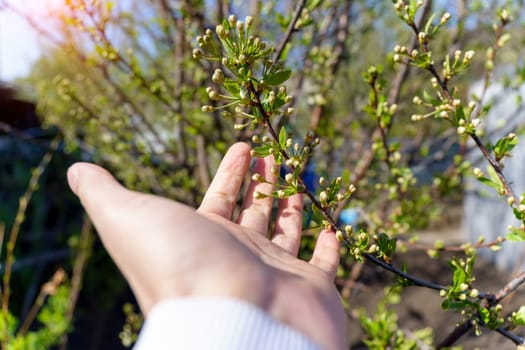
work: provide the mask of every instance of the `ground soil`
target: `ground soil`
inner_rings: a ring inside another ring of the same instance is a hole
[[[436,344],[446,338],[454,329],[461,317],[453,312],[442,310],[440,306],[442,299],[437,292],[419,287],[406,287],[402,295],[402,302],[398,305],[393,306],[398,315],[400,328],[410,333],[425,327],[432,327]],[[380,299],[384,297],[384,289],[392,279],[391,274],[369,264],[365,264],[356,283],[351,290],[351,294],[348,298],[351,310],[349,330],[351,344],[350,349],[355,350],[366,349],[361,340],[363,336],[356,314],[355,309],[364,307],[368,310],[375,310]],[[403,262],[407,263],[410,273],[440,284],[449,285],[452,279],[451,271],[447,264],[450,254],[443,254],[439,259],[430,259],[424,250],[410,250],[399,256],[393,263],[397,266],[402,266]],[[481,336],[476,336],[472,330],[460,338],[455,345],[460,346],[464,349],[490,349],[507,350],[516,349],[514,343],[497,333],[486,329]],[[474,287],[484,291],[495,292],[501,288],[511,279],[512,273],[499,271],[490,264],[478,259],[476,263],[476,272],[477,280]],[[461,225],[459,221],[452,224],[421,234],[422,240],[431,242],[438,238],[443,240],[449,244],[453,244],[461,241]],[[515,310],[525,303],[525,287],[521,288],[504,302],[504,310],[511,311]],[[525,336],[525,330],[519,329],[514,332],[521,336]]]

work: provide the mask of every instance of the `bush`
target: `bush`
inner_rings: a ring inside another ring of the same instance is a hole
[[[438,348],[454,344],[467,330],[493,330],[519,345],[524,340],[513,332],[525,323],[524,310],[502,310],[501,302],[525,280],[521,274],[494,293],[478,290],[474,285],[476,253],[479,248],[498,249],[504,240],[525,240],[525,198],[514,192],[502,168],[520,138],[518,131],[503,136],[491,144],[484,131],[484,119],[492,106],[485,101],[485,92],[496,79],[495,66],[510,66],[522,44],[511,37],[522,28],[519,5],[497,6],[501,3],[458,2],[458,9],[448,12],[434,1],[396,0],[391,2],[345,1],[252,2],[251,17],[236,3],[181,2],[177,7],[163,0],[145,3],[131,2],[125,5],[78,0],[69,2],[61,17],[60,35],[52,35],[56,45],[36,65],[29,80],[38,88],[40,109],[47,124],[61,127],[69,146],[111,169],[128,186],[197,205],[226,146],[237,140],[252,141],[254,157],[273,156],[283,167],[275,192],[256,194],[261,197],[283,198],[301,192],[308,198],[301,256],[309,255],[318,227],[330,227],[344,244],[338,281],[341,288],[356,276],[349,272],[354,261],[368,261],[394,274],[397,287],[417,286],[433,290],[442,297],[441,307],[461,314],[461,320],[449,338],[435,341]],[[438,241],[428,246],[416,243],[414,233],[437,221],[450,204],[460,202],[464,178],[472,176],[497,192],[521,224],[510,229],[508,235],[487,243],[482,239],[453,248]],[[386,303],[372,317],[360,316],[371,348],[413,348],[432,342],[427,330],[406,337]],[[410,266],[397,266],[395,257],[411,247],[426,250],[431,257],[447,251],[460,252],[449,260],[451,279],[444,285],[412,275]],[[488,169],[473,168],[465,159],[469,139],[489,164]],[[523,83],[523,69],[518,66],[506,86],[512,90]],[[482,77],[484,88],[479,95],[469,95],[469,87],[477,77]],[[33,25],[44,34],[52,36],[34,20]],[[344,214],[350,212],[360,214],[349,221]],[[267,181],[256,173],[254,180]]]

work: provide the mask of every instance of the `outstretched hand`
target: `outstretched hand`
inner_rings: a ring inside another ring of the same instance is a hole
[[[67,173],[70,186],[79,197],[97,229],[104,245],[130,284],[142,309],[146,316],[155,304],[167,299],[187,296],[236,298],[249,302],[262,309],[274,318],[300,331],[324,349],[343,349],[346,321],[339,295],[333,283],[339,260],[339,243],[332,232],[322,231],[318,237],[312,259],[308,262],[297,259],[302,229],[302,195],[296,195],[280,201],[274,231],[270,236],[268,230],[272,207],[272,198],[254,199],[254,192],[270,193],[273,189],[271,184],[252,182],[237,220],[231,219],[243,180],[250,163],[249,145],[238,143],[231,147],[225,156],[198,210],[164,198],[135,192],[125,189],[105,170],[92,164],[78,163],[72,166]],[[276,179],[271,170],[273,163],[271,158],[257,160],[254,171],[271,181]]]

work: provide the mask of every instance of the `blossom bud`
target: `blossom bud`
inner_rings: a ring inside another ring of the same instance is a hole
[[[293,174],[289,173],[285,175],[285,179],[286,183],[291,184],[293,182],[294,178]]]
[[[475,52],[472,50],[470,50],[466,52],[464,56],[464,62],[469,62],[473,57]]]
[[[198,59],[202,57],[203,55],[203,54],[202,50],[198,49],[194,49],[192,53],[194,59]]]
[[[236,27],[239,33],[245,32],[244,31],[244,23],[241,21],[237,21],[236,23]]]
[[[321,202],[322,203],[326,203],[328,199],[328,196],[326,192],[325,191],[321,191],[319,197],[319,198]]]
[[[459,126],[457,129],[457,133],[460,135],[461,135],[465,134],[466,130],[467,129],[463,126]]]
[[[254,198],[257,199],[262,199],[266,197],[267,196],[262,193],[258,191],[255,191],[254,194]]]
[[[218,84],[220,84],[224,82],[224,74],[222,70],[220,69],[216,69],[213,74],[212,77],[212,81]]]
[[[212,112],[216,109],[212,106],[208,105],[204,105],[203,107],[202,105],[201,111],[207,113]]]
[[[228,19],[229,24],[233,27],[236,24],[237,20],[236,16],[232,14],[232,15],[229,16]]]
[[[482,176],[484,175],[481,169],[479,168],[474,168],[473,171],[474,175],[478,178],[484,177]]]
[[[216,32],[217,36],[221,39],[226,39],[228,35],[228,31],[221,25],[217,25],[216,28]]]
[[[446,12],[442,15],[442,16],[440,20],[440,24],[445,24],[451,17],[450,13]]]
[[[344,238],[343,234],[341,230],[337,230],[336,233],[336,239],[340,242],[341,242],[345,239]]]
[[[246,16],[245,19],[246,27],[249,28],[250,28],[253,22],[253,17],[251,16]]]

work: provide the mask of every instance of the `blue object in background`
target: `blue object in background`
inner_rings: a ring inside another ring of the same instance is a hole
[[[356,225],[359,219],[360,213],[359,215],[359,210],[354,208],[349,208],[342,210],[339,217],[339,222],[340,224],[349,225]]]

